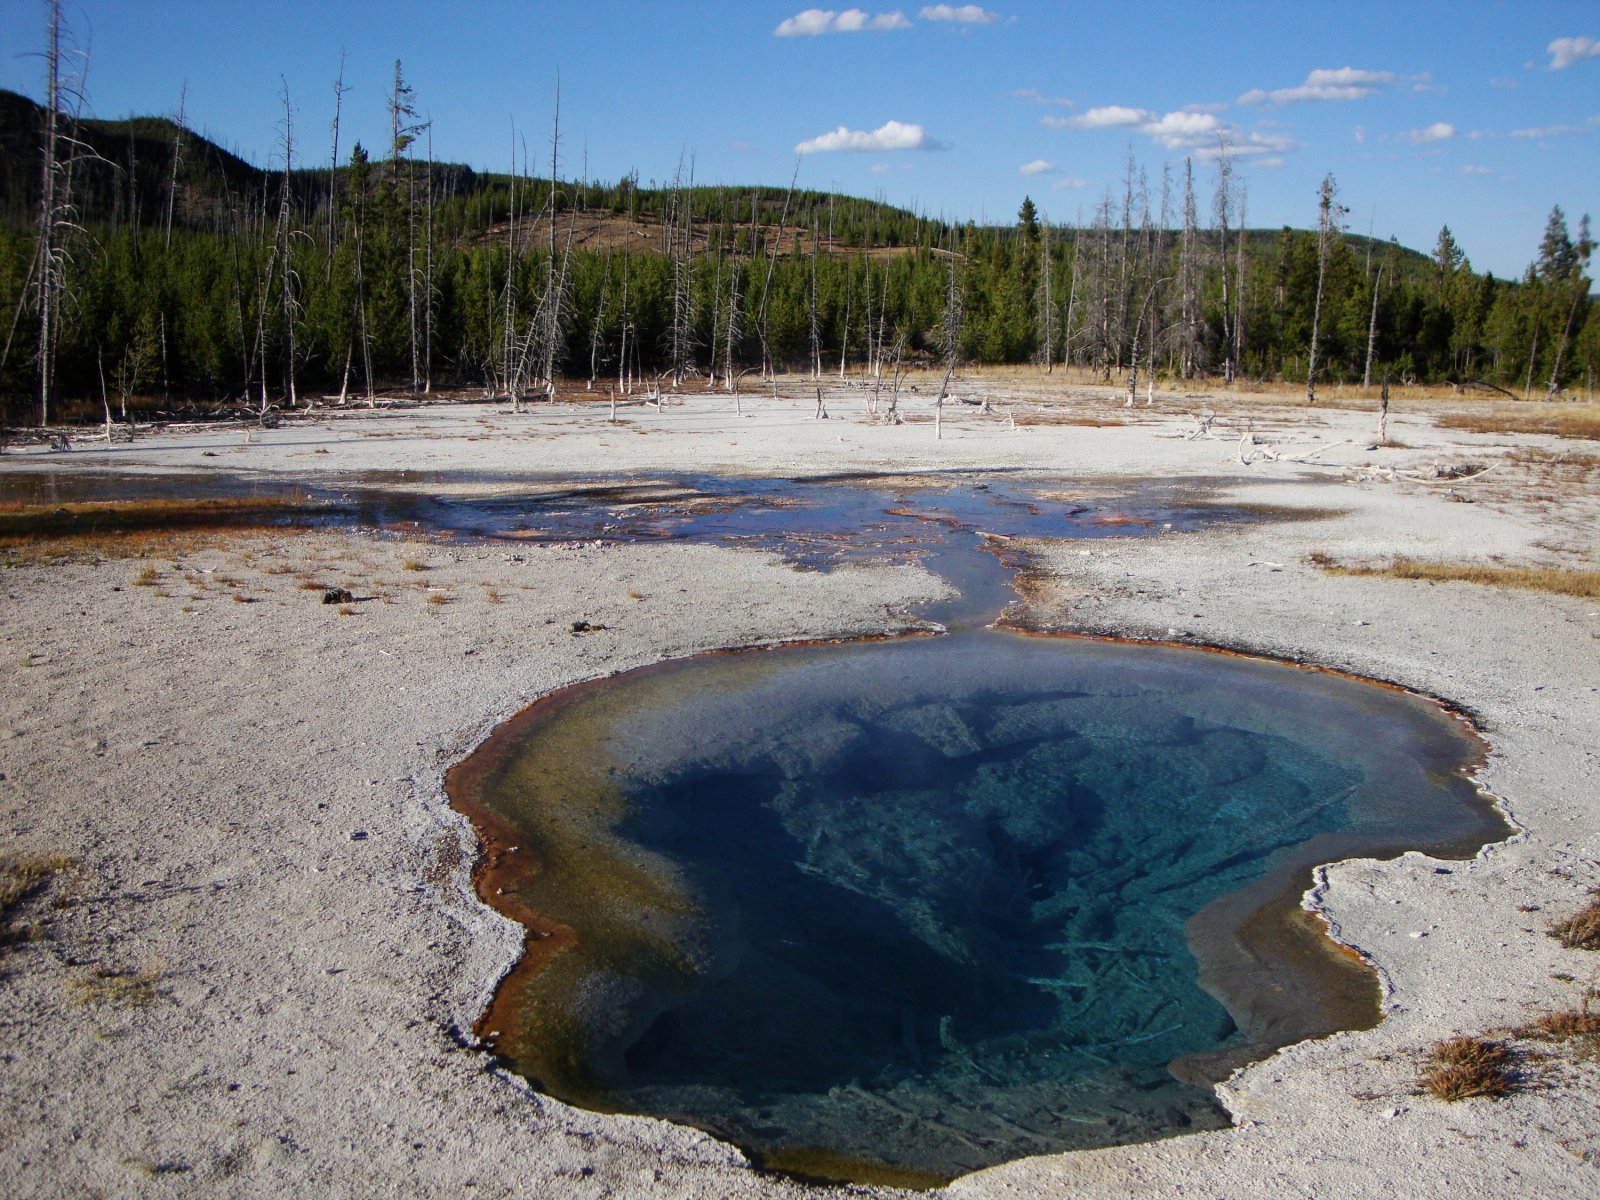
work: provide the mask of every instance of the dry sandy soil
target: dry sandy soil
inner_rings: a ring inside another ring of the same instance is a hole
[[[475,1049],[470,1027],[521,944],[517,930],[476,902],[469,883],[474,837],[443,797],[442,774],[508,714],[558,686],[709,648],[906,629],[908,607],[943,590],[925,570],[887,565],[805,574],[764,553],[681,545],[462,546],[327,530],[192,538],[155,558],[14,563],[1,573],[0,838],[9,861],[55,859],[60,867],[9,914],[20,935],[0,948],[0,1193],[9,1196],[780,1196],[816,1190],[749,1170],[738,1152],[704,1135],[650,1119],[597,1116],[542,1098]],[[1449,1034],[1494,1034],[1584,1002],[1600,960],[1546,936],[1600,879],[1600,601],[1491,586],[1326,574],[1310,556],[1379,564],[1393,557],[1592,569],[1600,564],[1593,442],[1440,430],[1425,409],[1400,408],[1389,432],[1404,448],[1371,449],[1372,413],[1171,395],[1126,414],[1113,393],[992,379],[963,385],[1011,404],[1019,426],[964,406],[936,441],[931,422],[869,423],[859,392],[833,397],[827,422],[800,401],[693,395],[608,425],[596,409],[562,404],[519,416],[486,404],[333,415],[272,430],[202,429],[59,453],[12,447],[0,472],[98,469],[319,475],[470,470],[564,479],[683,470],[773,474],[1020,468],[1071,481],[1156,477],[1212,480],[1224,495],[1309,510],[1305,520],[1083,543],[1036,543],[1027,618],[1041,626],[1256,650],[1349,670],[1443,697],[1474,715],[1492,748],[1481,777],[1521,832],[1468,863],[1417,856],[1328,865],[1309,899],[1380,974],[1385,1018],[1376,1029],[1293,1046],[1220,1085],[1234,1128],[1141,1146],[1020,1161],[956,1181],[952,1196],[1600,1196],[1600,1063],[1567,1044],[1521,1042],[1523,1086],[1508,1098],[1446,1104],[1415,1090],[1421,1052]],[[302,583],[342,584],[364,598],[344,614]],[[1467,481],[1440,480],[1436,463],[1494,465]],[[1204,437],[1190,411],[1221,411]],[[1277,455],[1239,443],[1247,427]],[[906,411],[928,417],[925,388]]]

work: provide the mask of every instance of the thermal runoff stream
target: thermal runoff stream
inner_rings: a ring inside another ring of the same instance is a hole
[[[504,983],[479,1031],[513,1065],[551,1095],[595,1109],[656,1115],[699,1127],[739,1145],[760,1165],[809,1177],[926,1185],[1024,1155],[1142,1140],[1227,1124],[1207,1082],[1281,1044],[1377,1020],[1377,983],[1298,907],[1314,864],[1357,854],[1470,853],[1506,829],[1465,776],[1479,749],[1463,725],[1426,700],[1356,680],[1247,658],[1164,647],[1026,636],[977,627],[999,614],[1009,570],[976,536],[1128,536],[1266,516],[1205,505],[1175,486],[1145,485],[1081,502],[1034,482],[677,480],[681,493],[618,506],[615,494],[498,522],[502,537],[571,536],[576,513],[598,537],[679,537],[769,545],[814,568],[861,554],[913,553],[963,591],[932,614],[954,630],[940,637],[700,656],[565,690],[517,716],[451,774],[451,798],[474,819],[487,849],[479,883],[488,900],[529,926],[527,955]]]

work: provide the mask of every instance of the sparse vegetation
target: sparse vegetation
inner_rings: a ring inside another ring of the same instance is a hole
[[[147,565],[137,573],[133,581],[135,586],[155,586],[161,577],[159,571],[153,566]]]
[[[63,856],[56,855],[22,859],[0,865],[0,945],[17,940],[23,940],[29,935],[27,930],[13,927],[12,922],[14,915],[24,902],[42,890],[52,876],[70,867],[73,861]]]
[[[1517,1084],[1515,1051],[1503,1042],[1474,1036],[1459,1036],[1435,1042],[1429,1051],[1418,1079],[1421,1089],[1438,1099],[1449,1102],[1478,1097],[1498,1098],[1510,1094]]]
[[[429,569],[428,565],[421,559],[414,557],[407,557],[402,560],[402,569],[409,572],[423,572]]]
[[[1600,571],[1551,567],[1509,567],[1479,564],[1428,562],[1396,556],[1386,565],[1358,565],[1342,564],[1328,554],[1319,551],[1307,556],[1311,564],[1330,574],[1361,576],[1386,576],[1395,578],[1436,582],[1467,582],[1482,585],[1506,587],[1592,599],[1600,598]]]
[[[1528,412],[1507,411],[1498,407],[1486,412],[1456,413],[1441,414],[1436,420],[1439,427],[1488,434],[1541,434],[1568,438],[1600,440],[1600,410],[1591,405],[1579,406],[1564,406],[1560,410],[1538,405]]]
[[[293,530],[280,523],[308,506],[290,500],[274,501],[244,498],[208,500],[170,499],[60,505],[0,505],[0,564],[31,565],[61,561],[81,562],[108,559],[177,559],[200,550],[227,546],[239,532],[269,532],[280,535]]]
[[[1600,950],[1600,899],[1589,903],[1573,915],[1558,922],[1550,928],[1549,934],[1561,942],[1564,947],[1591,950]]]
[[[1533,1040],[1559,1042],[1581,1039],[1592,1042],[1600,1038],[1600,1013],[1592,1013],[1583,1007],[1545,1014],[1533,1021],[1514,1030],[1516,1036]]]
[[[150,965],[136,972],[130,972],[99,966],[69,979],[67,985],[69,993],[76,1002],[83,1006],[106,1004],[123,1007],[141,1007],[153,1003],[157,997],[155,985],[165,973],[158,965]]]

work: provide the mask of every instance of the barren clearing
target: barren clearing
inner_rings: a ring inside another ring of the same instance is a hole
[[[32,864],[4,894],[5,1051],[0,1058],[0,1191],[9,1196],[781,1196],[811,1189],[750,1171],[732,1148],[657,1120],[591,1115],[542,1098],[475,1049],[469,1030],[521,939],[471,894],[472,835],[441,795],[441,774],[504,717],[557,686],[704,649],[906,629],[906,607],[943,589],[924,569],[885,565],[802,573],[763,553],[681,545],[443,545],[397,535],[244,529],[92,544],[18,540],[5,545],[0,811],[7,862]],[[1240,500],[1305,508],[1309,519],[1138,539],[1033,543],[1024,619],[1040,627],[1247,649],[1361,673],[1445,698],[1474,715],[1493,748],[1481,780],[1524,832],[1467,863],[1348,861],[1325,868],[1308,902],[1380,972],[1387,1018],[1374,1030],[1291,1047],[1219,1087],[1235,1128],[1140,1146],[1017,1162],[956,1181],[957,1197],[1178,1195],[1505,1196],[1600,1194],[1600,1061],[1577,1042],[1518,1042],[1523,1083],[1505,1097],[1446,1103],[1418,1091],[1430,1046],[1459,1034],[1498,1037],[1584,1003],[1600,961],[1547,935],[1600,880],[1600,605],[1591,598],[1484,584],[1324,572],[1317,556],[1355,567],[1408,561],[1593,572],[1600,564],[1594,442],[1492,426],[1441,428],[1434,415],[1490,408],[1446,397],[1396,402],[1381,449],[1372,407],[1302,409],[1262,396],[1157,393],[1155,406],[1123,409],[1118,390],[993,375],[958,381],[959,398],[993,400],[1002,416],[952,404],[942,425],[869,423],[862,389],[830,389],[824,422],[806,380],[785,381],[781,397],[690,392],[607,423],[604,404],[542,404],[521,415],[492,404],[331,413],[265,430],[218,425],[54,452],[12,445],[0,459],[0,496],[33,471],[211,472],[383,480],[447,492],[449,472],[535,478],[553,490],[620,472],[715,471],[775,475],[1023,469],[1071,485],[1147,477],[1204,480]],[[931,382],[923,378],[901,409],[929,419]],[[354,599],[324,606],[319,589],[338,586]]]

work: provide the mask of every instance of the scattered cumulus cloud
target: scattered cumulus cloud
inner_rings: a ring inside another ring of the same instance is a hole
[[[1034,88],[1020,88],[1013,91],[1015,97],[1038,105],[1073,108],[1078,106],[1070,99],[1048,96]]]
[[[826,34],[911,28],[911,22],[898,10],[871,16],[861,9],[853,8],[840,11],[811,8],[782,21],[774,31],[775,36],[783,37],[806,36],[818,36]]]
[[[1153,119],[1155,115],[1147,110],[1117,105],[1110,105],[1092,108],[1081,114],[1069,118],[1047,117],[1043,119],[1046,124],[1058,128],[1096,129],[1129,127],[1143,124]]]
[[[1214,160],[1225,151],[1233,159],[1259,159],[1271,165],[1280,165],[1284,155],[1300,148],[1302,144],[1286,133],[1269,130],[1265,131],[1257,130],[1238,138],[1220,138],[1216,143],[1195,147],[1194,156],[1202,160]],[[1278,164],[1270,164],[1271,159],[1278,159]]]
[[[929,136],[921,125],[890,120],[872,132],[851,130],[842,125],[830,132],[799,143],[795,148],[796,154],[804,154],[837,151],[854,152],[878,152],[903,150],[934,151],[946,149],[944,145]]]
[[[1600,42],[1588,36],[1558,38],[1551,41],[1546,48],[1551,57],[1548,69],[1552,71],[1563,70],[1584,59],[1600,57]]]
[[[1084,189],[1090,186],[1090,181],[1079,177],[1065,177],[1053,183],[1051,189],[1053,191]]]
[[[987,24],[998,20],[998,14],[986,11],[981,6],[974,4],[955,6],[946,3],[921,7],[918,13],[919,19],[935,22],[948,22],[964,24]]]
[[[1495,169],[1486,166],[1470,164],[1464,164],[1460,169],[1461,173],[1467,175],[1482,175],[1484,176],[1496,174]]]
[[[1109,105],[1092,108],[1072,117],[1045,116],[1042,122],[1050,127],[1089,130],[1112,129],[1129,129],[1147,136],[1168,150],[1190,149],[1210,143],[1230,133],[1231,129],[1213,112],[1192,107],[1159,114],[1147,109],[1118,105]]]
[[[1057,167],[1047,160],[1037,159],[1023,165],[1019,168],[1019,173],[1026,176],[1033,176],[1056,173]]]
[[[1239,96],[1237,102],[1246,106],[1275,106],[1304,101],[1348,101],[1371,96],[1380,86],[1394,82],[1393,72],[1360,70],[1348,67],[1312,70],[1302,85],[1271,90],[1253,89]]]
[[[1456,136],[1456,130],[1453,125],[1443,122],[1437,122],[1427,127],[1410,130],[1397,135],[1397,140],[1408,144],[1421,145],[1451,140]]]
[[[1174,111],[1138,126],[1139,131],[1149,136],[1168,149],[1180,149],[1194,146],[1215,140],[1223,132],[1223,123],[1215,114],[1184,111]]]
[[[751,153],[756,151],[756,147],[747,141],[740,140],[736,140],[730,143],[730,148],[736,152],[741,153]]]
[[[1358,124],[1354,127],[1352,132],[1355,141],[1359,144],[1365,144],[1367,134],[1364,126]]]

